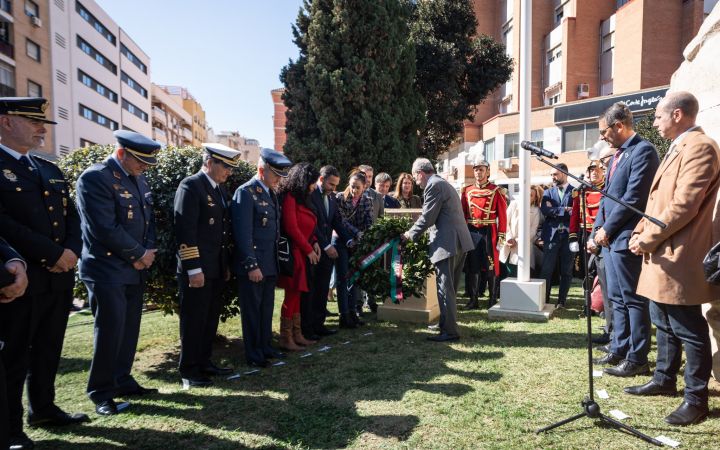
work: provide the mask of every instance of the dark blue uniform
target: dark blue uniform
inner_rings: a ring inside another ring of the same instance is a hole
[[[270,345],[272,332],[272,317],[274,305],[274,292],[278,272],[277,245],[280,227],[280,206],[273,191],[268,189],[255,177],[238,188],[234,195],[231,207],[232,222],[235,251],[233,269],[238,278],[239,295],[246,361],[251,364],[263,364],[273,351]],[[248,277],[248,273],[259,267],[264,278],[259,283],[251,282]]]
[[[559,258],[560,276],[560,282],[558,300],[558,304],[565,305],[572,278],[572,270],[575,257],[569,248],[569,228],[573,198],[572,194],[573,188],[568,184],[561,198],[558,187],[554,186],[544,192],[540,207],[544,217],[544,221],[542,225],[543,257],[541,272],[541,278],[546,279],[546,301],[549,302],[552,276]]]
[[[174,219],[176,236],[179,248],[177,269],[180,291],[180,325],[181,351],[179,367],[182,378],[198,378],[204,370],[211,367],[212,344],[216,334],[222,306],[222,292],[225,285],[225,273],[229,270],[231,238],[229,199],[223,187],[219,185],[213,188],[206,174],[201,171],[181,181],[175,196]],[[189,272],[200,271],[204,274],[204,287],[189,287]]]
[[[8,426],[11,437],[22,433],[22,390],[27,376],[29,414],[34,415],[51,415],[59,411],[54,402],[55,395],[54,384],[62,348],[69,310],[73,301],[74,270],[62,273],[52,273],[48,270],[55,265],[65,249],[69,249],[79,256],[81,251],[80,222],[63,174],[57,166],[40,158],[30,156],[29,167],[4,150],[0,148],[0,230],[11,245],[26,258],[29,284],[25,295],[8,304],[0,304],[0,340],[6,343],[2,356],[7,373],[9,416]]]
[[[155,226],[152,194],[144,176],[129,178],[114,157],[93,166],[80,175],[77,185],[77,200],[82,222],[83,251],[80,267],[80,278],[86,283],[95,320],[94,351],[87,391],[89,396],[96,404],[120,395],[137,390],[139,386],[130,373],[135,354],[140,326],[146,270],[136,270],[132,264],[142,258],[146,251],[155,248]]]

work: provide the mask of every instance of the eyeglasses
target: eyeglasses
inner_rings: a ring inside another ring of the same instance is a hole
[[[613,124],[607,126],[607,127],[600,131],[600,133],[602,136],[606,136],[605,135],[610,128],[615,127],[613,126],[617,123],[613,123]]]

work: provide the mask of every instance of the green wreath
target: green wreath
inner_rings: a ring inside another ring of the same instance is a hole
[[[428,234],[423,234],[419,239],[413,242],[407,241],[401,245],[401,253],[403,268],[402,289],[404,298],[421,295],[425,281],[434,269],[428,255]],[[386,217],[377,220],[363,235],[350,259],[350,275],[356,272],[362,260],[380,246],[392,240],[411,228],[414,221],[409,218],[393,218]],[[356,281],[359,287],[370,295],[384,299],[388,297],[391,290],[389,267],[384,261],[389,261],[389,251],[386,258],[381,258],[362,271]]]

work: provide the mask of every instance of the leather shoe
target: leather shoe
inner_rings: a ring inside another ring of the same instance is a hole
[[[621,363],[614,367],[605,368],[603,371],[609,375],[621,377],[630,377],[638,375],[649,375],[650,372],[648,363],[638,365],[627,360],[623,360]]]
[[[337,334],[338,331],[335,329],[330,329],[326,327],[322,326],[324,327],[321,327],[316,330],[316,334],[320,336],[328,336],[332,335]]]
[[[271,363],[267,360],[257,361],[252,360],[247,363],[249,367],[260,368],[265,368],[270,367]]]
[[[709,410],[707,405],[702,406],[690,404],[686,401],[684,401],[678,408],[665,418],[665,422],[672,425],[681,426],[686,426],[698,423],[707,417]]]
[[[443,333],[436,335],[427,337],[427,340],[437,342],[441,342],[456,341],[460,339],[459,335],[455,335],[444,333]]]
[[[465,309],[479,309],[480,307],[477,298],[473,298],[465,305]]]
[[[210,378],[202,376],[197,377],[189,378],[182,378],[182,384],[184,389],[188,389],[191,387],[205,387],[210,386],[214,383]]]
[[[609,343],[608,344],[596,347],[595,346],[595,350],[608,354],[611,352]]]
[[[614,365],[618,364],[623,361],[623,358],[614,354],[610,352],[604,356],[599,358],[593,358],[593,364],[602,365]]]
[[[25,433],[21,432],[20,434],[16,435],[10,437],[8,442],[10,450],[26,450],[34,448],[34,443]]]
[[[599,336],[592,338],[592,343],[601,345],[608,344],[609,344],[610,340],[610,336],[608,333],[604,333],[600,336]]]
[[[131,405],[127,402],[125,402],[118,404],[112,399],[109,399],[102,402],[96,404],[95,410],[97,414],[106,416],[113,415],[117,414]]]
[[[233,369],[230,367],[219,367],[215,365],[215,364],[211,362],[206,366],[201,369],[200,372],[205,375],[214,375],[212,376],[228,375],[232,373]]]
[[[662,385],[651,379],[650,381],[642,385],[636,386],[632,386],[624,388],[624,392],[632,395],[645,396],[677,396],[677,390],[675,385]]]
[[[304,338],[305,337],[308,340],[315,341],[319,341],[321,338],[321,336],[317,334],[313,333],[302,333]]]
[[[121,392],[120,396],[144,396],[156,394],[158,393],[158,389],[154,388],[147,388],[137,385],[137,387],[133,389],[127,391]]]
[[[264,355],[266,359],[282,359],[286,358],[286,354],[280,351],[273,348],[269,348],[271,349],[264,351]]]
[[[78,413],[69,414],[59,409],[54,412],[46,415],[38,415],[32,414],[28,416],[28,425],[32,427],[43,426],[62,426],[87,422],[91,421],[86,414]]]

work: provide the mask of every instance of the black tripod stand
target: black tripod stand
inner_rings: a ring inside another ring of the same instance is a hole
[[[594,398],[594,388],[592,354],[592,324],[590,311],[591,303],[591,291],[592,281],[589,280],[586,249],[581,248],[582,256],[582,263],[584,267],[584,296],[586,313],[587,341],[588,380],[588,394],[581,403],[582,412],[545,427],[538,429],[537,434],[551,430],[584,417],[596,419],[609,424],[618,429],[623,430],[637,437],[655,445],[662,446],[661,442],[631,427],[603,414],[600,407]],[[530,148],[523,146],[537,156],[538,160],[551,167],[565,174],[580,183],[579,194],[584,199],[586,190],[601,192],[605,196],[625,206],[663,228],[667,226],[658,220],[647,215],[623,201],[600,190],[596,187],[580,178],[576,177],[559,167],[544,159],[543,156],[549,156],[553,154],[545,149]],[[581,208],[582,240],[583,246],[587,241],[587,231],[585,225],[586,221],[584,208]]]

